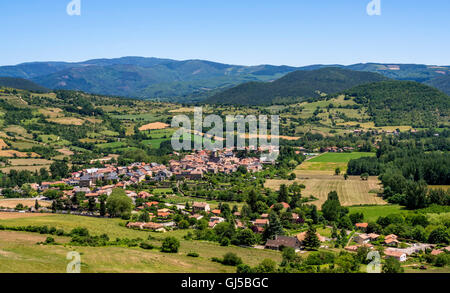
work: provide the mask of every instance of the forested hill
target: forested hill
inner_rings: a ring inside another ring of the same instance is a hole
[[[33,82],[25,79],[20,78],[6,77],[0,77],[0,87],[5,87],[19,89],[26,90],[34,92],[48,92],[48,89]]]
[[[310,71],[295,71],[273,82],[251,82],[243,84],[221,92],[206,100],[207,103],[224,104],[253,105],[266,105],[278,102],[293,100],[299,100],[309,98],[320,97],[322,93],[331,94],[362,84],[386,80],[387,78],[379,74],[375,73],[355,71],[333,67],[328,67]]]
[[[348,96],[354,97],[356,102],[367,107],[368,114],[372,117],[376,126],[399,125],[411,125],[415,127],[423,127],[438,126],[438,122],[442,122],[449,119],[450,97],[436,89],[420,83],[407,81],[384,81],[357,86],[342,93]]]

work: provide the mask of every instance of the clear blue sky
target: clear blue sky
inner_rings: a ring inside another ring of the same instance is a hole
[[[371,62],[404,63],[421,63],[441,65],[450,65],[450,0],[381,0],[382,16],[368,16],[365,9],[370,0],[148,0],[81,0],[81,16],[70,16],[66,14],[66,7],[70,0],[0,0],[0,65],[10,65],[31,61],[80,61],[95,58],[109,58],[125,56],[138,56],[180,59],[202,59],[233,64],[253,65],[257,64],[296,65]]]

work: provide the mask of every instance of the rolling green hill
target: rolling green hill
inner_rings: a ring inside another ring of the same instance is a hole
[[[415,127],[429,127],[436,126],[439,120],[449,116],[450,102],[450,97],[436,89],[420,83],[408,81],[382,81],[358,86],[342,92],[348,96],[354,97],[356,102],[363,105],[368,108],[368,113],[372,118],[376,126],[399,125],[411,125]]]
[[[25,79],[20,78],[4,77],[0,77],[0,87],[5,87],[19,89],[31,91],[36,92],[48,92],[48,89],[33,82]]]
[[[240,85],[217,94],[205,101],[208,103],[250,105],[266,105],[282,101],[287,99],[298,100],[314,97],[316,98],[320,97],[322,93],[328,94],[332,94],[361,84],[385,80],[388,79],[376,73],[354,71],[333,67],[307,71],[295,71],[273,82],[251,82]]]

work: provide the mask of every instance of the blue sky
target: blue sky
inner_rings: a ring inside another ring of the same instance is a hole
[[[381,16],[368,16],[365,8],[371,0],[153,0],[81,0],[81,16],[67,16],[66,7],[71,0],[1,0],[0,5],[0,65],[10,65],[31,61],[80,61],[95,58],[109,58],[125,56],[138,56],[180,59],[203,59],[225,63],[249,65],[262,64],[290,65],[329,64],[350,64],[362,62],[419,63],[442,65],[450,65],[450,0],[381,0]]]

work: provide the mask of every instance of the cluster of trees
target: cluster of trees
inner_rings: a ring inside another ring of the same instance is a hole
[[[414,127],[433,127],[437,126],[439,115],[448,115],[450,107],[450,100],[447,95],[436,89],[420,83],[407,81],[384,81],[380,82],[362,85],[343,92],[348,95],[355,97],[355,102],[368,107],[368,112],[372,117],[376,126],[397,125],[411,125]]]
[[[23,187],[24,184],[31,183],[40,183],[45,180],[66,178],[69,173],[69,167],[65,161],[56,161],[51,164],[50,169],[50,174],[46,168],[42,168],[38,171],[33,172],[26,170],[22,170],[18,171],[13,169],[7,174],[1,173],[0,171],[0,187],[5,188]],[[27,193],[23,193],[23,197],[29,197]]]
[[[436,215],[431,219],[427,214],[419,213],[413,214],[392,214],[383,217],[379,217],[376,222],[368,222],[367,232],[387,235],[394,234],[400,237],[400,238],[435,244],[448,244],[450,240],[450,223],[447,219],[446,214]],[[382,242],[382,238],[376,240]]]
[[[432,204],[446,205],[450,204],[450,191],[428,189],[426,184],[435,185],[450,185],[450,153],[437,151],[427,152],[422,148],[410,143],[400,143],[397,141],[383,142],[377,152],[377,157],[361,158],[349,161],[347,173],[351,175],[359,175],[363,174],[378,175],[384,187],[383,197],[390,202],[397,203],[405,206],[410,209],[424,208]]]

